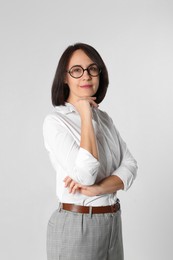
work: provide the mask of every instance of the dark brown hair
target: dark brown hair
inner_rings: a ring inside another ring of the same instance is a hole
[[[70,59],[72,55],[75,51],[80,49],[84,51],[87,56],[94,62],[98,65],[101,70],[99,83],[99,87],[95,95],[93,95],[97,98],[96,101],[99,104],[104,98],[106,94],[109,81],[107,69],[100,55],[97,51],[96,49],[89,45],[84,43],[77,43],[73,45],[71,45],[65,50],[60,59],[58,64],[53,82],[51,92],[52,102],[53,106],[65,105],[66,100],[68,99],[69,93],[69,89],[68,84],[64,83],[67,67]]]

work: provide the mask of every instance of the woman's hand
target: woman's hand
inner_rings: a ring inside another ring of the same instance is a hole
[[[98,184],[94,184],[94,185],[82,187],[80,189],[80,193],[87,196],[97,196],[101,194],[101,188]]]
[[[89,186],[85,186],[78,183],[68,176],[64,179],[65,185],[65,187],[67,187],[69,191],[69,193],[76,194],[74,193],[78,192],[84,195],[89,196],[96,196],[100,194],[101,194],[101,187],[97,184],[96,184]]]
[[[68,176],[64,179],[65,185],[65,187],[68,188],[69,193],[72,193],[73,194],[80,190],[80,189],[82,186],[82,185],[78,183]]]
[[[85,117],[89,115],[90,116],[92,115],[91,111],[91,107],[98,107],[98,104],[95,102],[96,98],[97,97],[85,97],[78,99],[78,101],[74,103],[74,105],[76,109],[79,113],[81,117],[81,118]]]

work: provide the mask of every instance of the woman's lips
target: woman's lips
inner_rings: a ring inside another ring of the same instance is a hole
[[[88,84],[86,85],[79,86],[82,88],[91,88],[93,86]]]

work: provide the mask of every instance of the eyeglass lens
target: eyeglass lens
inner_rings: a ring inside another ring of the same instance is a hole
[[[91,64],[87,69],[83,69],[81,66],[77,65],[74,66],[68,71],[71,76],[75,78],[79,78],[83,76],[81,75],[83,75],[85,70],[87,70],[89,75],[95,77],[93,76],[98,76],[100,74],[100,70],[97,64]]]

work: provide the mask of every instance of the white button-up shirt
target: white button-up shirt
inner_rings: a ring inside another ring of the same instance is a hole
[[[100,181],[108,176],[115,175],[119,177],[124,182],[124,190],[127,190],[131,185],[136,176],[137,168],[137,163],[129,151],[126,144],[122,139],[119,133],[115,127],[112,120],[105,111],[104,112],[97,108],[92,108],[93,116],[93,124],[96,136],[99,155],[99,159],[94,158],[88,151],[80,147],[80,140],[81,122],[79,113],[76,110],[74,106],[69,103],[65,103],[65,106],[56,106],[51,114],[47,115],[43,124],[43,133],[45,146],[49,154],[53,166],[56,172],[56,193],[60,202],[67,203],[72,203],[87,206],[102,206],[114,204],[117,199],[117,193],[89,197],[77,192],[74,194],[69,193],[67,188],[65,188],[63,179],[67,176],[69,176],[76,181],[84,185],[91,185]]]

